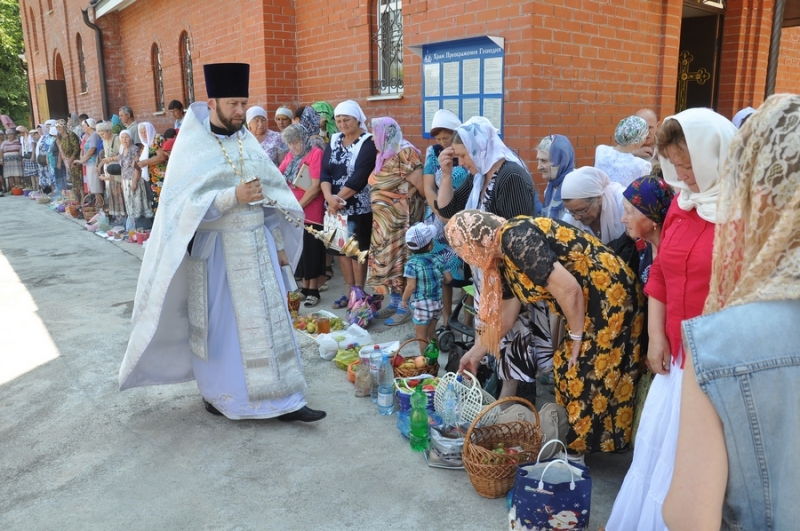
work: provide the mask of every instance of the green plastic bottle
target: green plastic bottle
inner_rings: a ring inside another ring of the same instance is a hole
[[[433,337],[430,342],[426,347],[423,354],[427,361],[427,365],[432,365],[438,363],[439,351],[438,345],[435,337]]]
[[[428,448],[429,435],[428,414],[426,409],[427,403],[427,395],[423,392],[422,385],[417,385],[410,399],[412,408],[410,416],[410,444],[413,451],[422,452]]]

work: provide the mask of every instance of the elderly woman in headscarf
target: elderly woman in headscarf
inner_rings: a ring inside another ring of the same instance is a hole
[[[139,147],[133,143],[132,134],[126,129],[122,129],[119,134],[120,146],[118,158],[121,169],[123,196],[127,215],[133,217],[136,228],[147,228],[151,226],[154,215],[146,191],[149,184],[146,180],[142,178],[140,170],[135,166],[139,156]]]
[[[679,193],[672,202],[663,224],[661,242],[650,270],[645,290],[648,297],[648,336],[647,365],[656,374],[650,387],[641,417],[632,464],[615,502],[607,529],[666,529],[662,516],[662,506],[672,475],[678,432],[681,386],[685,358],[682,346],[680,323],[701,313],[709,288],[720,179],[736,129],[728,120],[711,110],[698,108],[687,110],[666,119],[655,137],[665,181]]]
[[[449,110],[441,109],[434,114],[430,133],[436,140],[438,144],[427,147],[423,170],[424,196],[427,203],[424,218],[425,223],[433,226],[436,230],[436,235],[433,240],[433,248],[431,252],[436,255],[450,272],[456,284],[463,285],[464,277],[464,267],[463,262],[451,249],[444,235],[444,224],[448,219],[440,216],[435,206],[442,177],[442,171],[438,157],[442,150],[450,147],[455,130],[462,124],[457,116]],[[442,288],[442,322],[446,327],[452,313],[453,285],[444,284]],[[464,166],[456,166],[451,173],[451,180],[453,188],[458,188],[467,178],[469,173]]]
[[[277,109],[274,116],[274,120],[278,128],[279,132],[281,132],[287,127],[293,123],[294,119],[294,112],[292,108],[287,105],[283,105]]]
[[[320,116],[319,130],[325,141],[329,142],[333,134],[339,132],[334,116],[334,108],[327,102],[323,101],[319,101],[311,105],[312,107]]]
[[[168,158],[162,147],[164,140],[162,136],[156,133],[154,126],[149,122],[142,122],[138,124],[139,138],[144,146],[135,167],[141,171],[141,176],[143,181],[148,183],[151,191],[151,209],[156,214],[158,206],[160,195],[163,184],[166,168],[166,163]]]
[[[600,144],[596,149],[594,166],[607,174],[612,182],[619,183],[623,188],[629,185],[633,180],[650,174],[652,169],[651,163],[635,156],[634,152],[642,146],[647,140],[649,132],[649,126],[643,118],[633,115],[621,120],[615,130],[614,138],[616,143],[614,147]]]
[[[280,165],[288,151],[288,148],[282,139],[280,133],[269,130],[268,125],[267,113],[261,106],[251,106],[246,112],[246,122],[248,130],[255,136],[257,140],[268,156],[276,166]]]
[[[103,193],[104,190],[103,183],[99,176],[97,166],[97,157],[102,148],[102,141],[96,130],[96,121],[90,118],[88,118],[81,123],[84,133],[81,143],[81,147],[82,153],[80,158],[72,163],[75,165],[82,166],[86,184],[90,193]]]
[[[400,306],[406,283],[404,272],[409,250],[405,244],[405,234],[412,225],[421,220],[424,212],[424,190],[422,178],[422,166],[419,150],[403,138],[400,126],[391,117],[374,118],[372,123],[375,145],[378,152],[373,173],[369,180],[373,221],[368,266],[367,285],[380,295],[390,295],[389,304],[380,309],[376,317],[381,318],[391,317],[384,323],[390,326],[401,324],[409,320],[411,316],[410,309]]]
[[[53,142],[56,136],[49,134],[50,126],[45,124],[41,126],[43,134],[39,139],[35,147],[34,158],[37,164],[38,178],[39,188],[52,190],[54,183],[54,176],[48,158],[48,153]]]
[[[509,220],[482,211],[468,210],[455,215],[446,226],[447,237],[454,250],[469,264],[482,272],[483,284],[478,312],[478,341],[493,354],[498,355],[500,340],[514,318],[504,311],[504,300],[514,298],[521,303],[547,302],[551,312],[567,320],[568,334],[560,342],[553,359],[556,401],[567,409],[569,427],[565,442],[574,459],[587,452],[612,452],[626,449],[630,441],[635,385],[639,375],[639,338],[642,332],[644,299],[637,277],[617,256],[595,238],[559,221],[541,217],[520,216]]]
[[[680,408],[680,424],[674,474],[662,513],[670,529],[721,529],[724,510],[725,529],[795,529],[800,513],[796,499],[800,486],[797,451],[793,443],[800,432],[797,393],[800,371],[798,348],[800,341],[800,219],[800,153],[797,149],[797,124],[800,120],[800,96],[784,94],[769,97],[741,129],[731,144],[730,159],[721,179],[710,288],[702,316],[682,323],[686,361]]]
[[[562,135],[554,134],[543,138],[537,147],[537,155],[538,169],[541,173],[547,185],[544,197],[542,216],[557,220],[563,219],[564,209],[562,201],[561,189],[565,176],[574,170],[575,151],[568,138]]]
[[[305,213],[305,224],[319,226],[323,225],[324,201],[320,186],[320,172],[323,152],[320,148],[312,145],[308,132],[302,124],[292,124],[283,131],[282,138],[290,149],[279,168]],[[302,278],[301,293],[305,298],[304,307],[314,307],[320,302],[319,287],[324,280],[325,268],[325,248],[323,243],[307,231],[303,231],[303,248],[296,274]],[[298,175],[302,172],[307,172],[311,182],[310,186],[302,187],[296,184]]]
[[[35,144],[32,136],[24,126],[17,126],[16,130],[18,134],[22,150],[23,166],[23,172],[25,180],[32,189],[36,189],[38,184],[35,178],[38,174],[38,170],[34,155],[35,155]]]
[[[112,123],[107,121],[97,124],[96,130],[102,141],[102,148],[98,156],[98,173],[106,184],[107,198],[107,202],[106,207],[110,216],[118,217],[118,221],[123,221],[127,213],[125,205],[123,186],[121,173],[117,174],[112,174],[109,170],[109,166],[114,163],[118,163],[120,147],[120,138],[112,132]]]
[[[83,195],[83,176],[81,166],[72,164],[80,156],[81,142],[78,136],[71,130],[67,126],[65,120],[61,119],[56,122],[56,126],[58,134],[57,143],[60,155],[59,165],[66,170],[71,185],[71,189],[75,200],[82,203]]]
[[[377,153],[373,136],[367,130],[366,117],[359,104],[351,99],[338,104],[334,112],[340,133],[334,134],[324,152],[321,171],[321,186],[329,214],[343,214],[347,216],[348,233],[354,237],[358,243],[359,251],[369,251],[372,229],[372,216],[370,190],[368,180],[375,165]],[[366,277],[366,265],[332,250],[328,251],[339,255],[339,262],[348,290],[356,288],[363,290]],[[344,295],[334,302],[333,308],[346,308],[348,303],[348,295]]]
[[[320,134],[320,128],[319,126],[321,118],[317,111],[310,106],[305,106],[298,109],[300,112],[300,116],[298,117],[298,121],[305,129],[309,136],[309,140],[312,146],[318,147],[321,151],[324,150],[327,143]]]
[[[606,244],[620,237],[626,230],[621,220],[623,213],[623,195],[624,187],[610,180],[606,173],[594,167],[581,167],[567,174],[562,185],[561,196],[566,212],[563,218],[564,221],[598,238],[602,243]]]
[[[22,153],[22,145],[20,141],[17,137],[17,130],[10,128],[5,131],[6,138],[0,145],[0,151],[2,152],[3,164],[3,176],[6,182],[6,191],[11,191],[13,187],[21,186],[24,172]]]

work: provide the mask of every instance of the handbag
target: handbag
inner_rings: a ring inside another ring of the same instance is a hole
[[[33,153],[31,152],[26,152],[22,154],[22,158],[27,160],[31,160],[32,158]]]
[[[509,522],[512,529],[524,530],[543,529],[560,529],[587,530],[590,516],[592,479],[586,467],[561,459],[540,461],[542,451],[536,462],[518,466],[514,484],[511,493],[511,505],[509,511]]]
[[[547,443],[555,440],[560,441],[564,446],[566,443],[566,437],[569,427],[568,420],[568,416],[565,408],[555,403],[548,403],[541,407],[539,412],[542,434],[542,450],[541,457],[544,459],[549,459],[554,457],[558,449],[555,444],[545,450]]]
[[[338,213],[331,215],[326,211],[324,215],[324,226],[323,230],[325,234],[334,234],[330,243],[330,247],[338,251],[341,251],[349,237],[347,226],[347,215]]]
[[[48,165],[47,155],[44,153],[39,153],[36,160],[39,165],[44,167]]]
[[[121,175],[121,165],[118,163],[111,163],[106,165],[105,170],[107,174],[112,175],[118,176]]]

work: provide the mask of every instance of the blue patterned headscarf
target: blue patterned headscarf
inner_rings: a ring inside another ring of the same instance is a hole
[[[559,168],[555,179],[549,182],[545,191],[544,204],[545,215],[552,219],[561,219],[563,214],[564,207],[561,198],[561,185],[566,175],[574,170],[575,153],[572,145],[568,138],[562,135],[552,135],[553,139],[549,149],[550,160],[553,165]]]
[[[648,218],[658,225],[662,224],[675,194],[671,186],[665,180],[651,176],[647,176],[634,180],[623,192],[623,196],[638,210]]]

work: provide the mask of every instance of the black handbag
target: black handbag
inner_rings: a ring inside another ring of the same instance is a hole
[[[31,160],[33,155],[32,152],[25,152],[27,153],[23,153],[22,158],[24,159]]]
[[[107,174],[117,176],[121,175],[121,165],[118,163],[111,163],[106,165],[105,170]]]
[[[36,161],[39,165],[44,167],[48,165],[47,155],[44,153],[40,153],[37,157]]]

